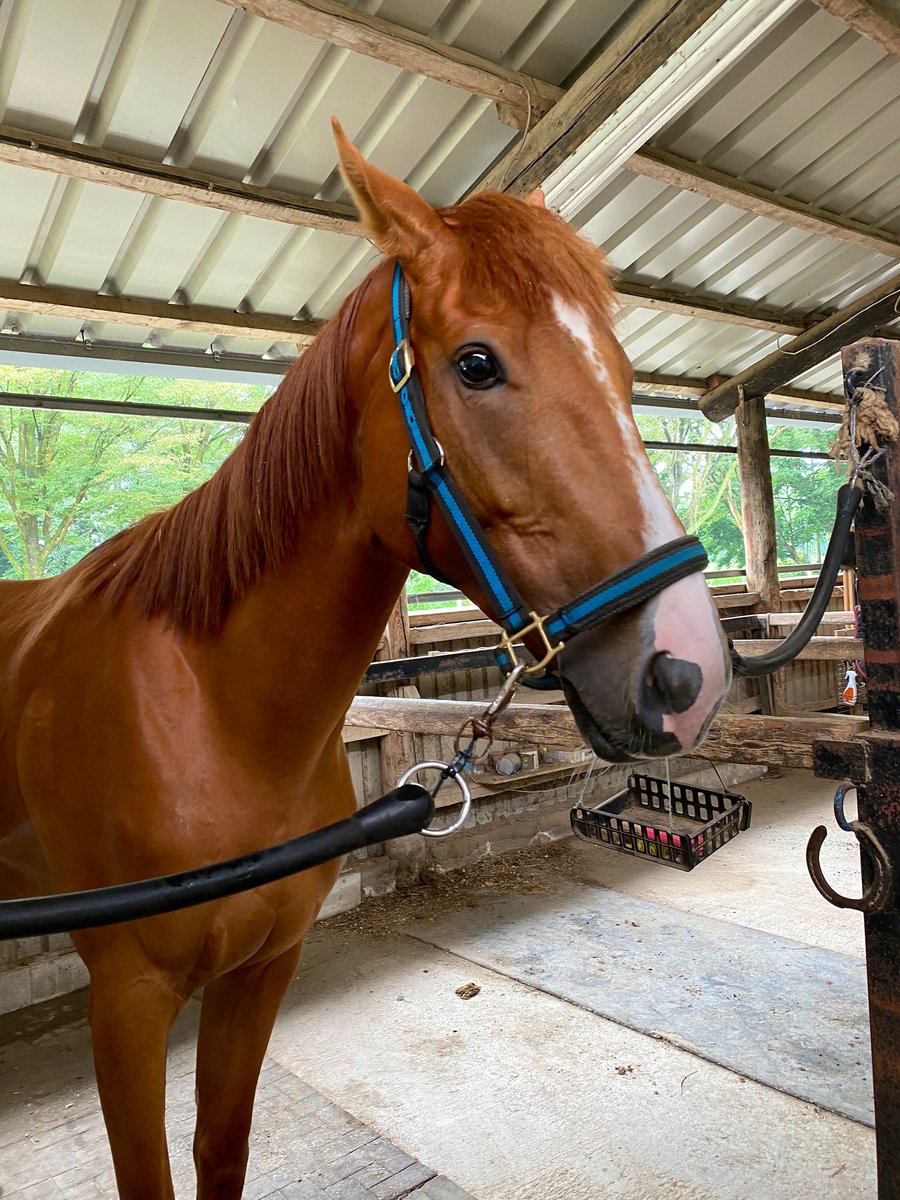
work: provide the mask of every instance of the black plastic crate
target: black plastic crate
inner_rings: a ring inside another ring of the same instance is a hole
[[[577,804],[571,811],[571,827],[579,837],[617,851],[689,871],[750,825],[751,805],[743,795],[635,774],[631,776],[626,789],[592,808]],[[671,819],[668,809],[668,798],[671,791]]]

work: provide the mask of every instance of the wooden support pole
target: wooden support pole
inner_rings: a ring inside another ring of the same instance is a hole
[[[856,520],[856,557],[867,675],[867,696],[872,733],[865,738],[865,765],[858,782],[858,816],[883,849],[890,864],[889,888],[883,908],[865,916],[870,1023],[872,1046],[879,1200],[900,1200],[900,926],[900,501],[900,444],[893,443],[872,466],[873,473],[894,495],[893,503],[880,509],[867,494]],[[868,379],[894,415],[900,417],[900,345],[871,338],[846,348],[841,354],[845,376]],[[861,854],[864,886],[871,885],[873,869],[868,853]]]
[[[769,613],[780,609],[780,589],[777,568],[776,526],[765,409],[763,399],[742,402],[736,414],[736,436],[741,495],[742,522],[746,561],[746,575],[748,591],[759,593],[761,610]]]

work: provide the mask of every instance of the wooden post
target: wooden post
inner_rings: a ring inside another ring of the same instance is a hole
[[[900,442],[883,445],[884,453],[871,464],[871,476],[895,498],[879,507],[871,492],[865,495],[855,521],[855,539],[858,595],[861,609],[870,729],[842,744],[819,741],[814,748],[814,767],[819,776],[853,782],[857,791],[859,822],[887,859],[885,894],[865,917],[866,953],[878,1172],[878,1200],[900,1200],[900,905],[900,503]],[[872,338],[855,343],[842,351],[843,376],[852,384],[859,380],[883,395],[885,405],[895,417],[900,417],[900,346],[888,340]],[[861,869],[865,895],[873,884],[874,862],[861,841]]]
[[[873,474],[894,494],[893,502],[881,510],[867,494],[856,520],[856,554],[867,679],[867,694],[872,733],[867,739],[865,769],[858,790],[858,818],[869,827],[891,861],[891,879],[887,900],[880,912],[865,916],[870,1025],[872,1047],[879,1200],[900,1200],[900,920],[900,614],[900,444],[887,445],[885,455],[873,464]],[[870,379],[895,417],[900,415],[900,344],[871,338],[844,349],[842,356],[845,376]],[[863,881],[871,879],[872,869],[867,853],[862,852]]]
[[[414,761],[413,734],[393,731],[383,738],[380,747],[382,787],[385,792],[393,787],[399,777]],[[383,647],[375,657],[380,659],[400,659],[409,657],[411,652],[410,630],[407,597],[404,589],[391,613],[385,632]],[[418,698],[419,692],[415,687],[393,684],[387,684],[382,687],[382,695],[396,697]]]
[[[736,432],[741,495],[742,517],[748,591],[760,594],[760,612],[772,612],[780,610],[780,592],[777,567],[776,527],[764,399],[741,402],[736,413]]]

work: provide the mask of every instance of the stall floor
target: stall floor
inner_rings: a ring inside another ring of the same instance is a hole
[[[751,828],[690,875],[571,841],[485,861],[404,895],[376,900],[316,928],[279,1019],[262,1080],[246,1199],[460,1200],[857,1200],[875,1197],[861,917],[826,905],[807,879],[802,850],[813,825],[830,822],[831,788],[804,772],[743,785],[755,808]],[[0,1179],[3,1200],[115,1195],[92,1078],[82,995],[0,1019]],[[173,1035],[170,1066],[170,1136],[179,1200],[190,1197],[191,1066],[196,1005],[191,1005]],[[859,888],[854,840],[835,831],[825,844],[824,866],[839,891]]]

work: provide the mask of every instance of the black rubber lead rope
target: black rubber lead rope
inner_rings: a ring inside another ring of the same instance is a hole
[[[346,819],[276,845],[201,868],[100,889],[0,902],[0,940],[65,933],[90,927],[104,926],[166,913],[243,892],[308,869],[375,843],[420,832],[433,818],[434,806],[431,794],[419,785],[409,784],[392,790]]]
[[[736,676],[759,677],[788,665],[808,643],[819,625],[830,600],[848,548],[854,517],[863,495],[861,488],[847,483],[838,490],[835,521],[822,567],[811,597],[797,625],[779,646],[766,653],[744,657],[731,647],[732,666]]]

